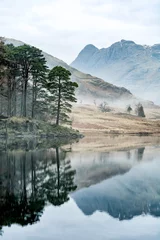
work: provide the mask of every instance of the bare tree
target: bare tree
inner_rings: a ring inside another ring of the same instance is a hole
[[[111,109],[106,102],[104,102],[99,105],[99,109],[103,112],[111,112]]]

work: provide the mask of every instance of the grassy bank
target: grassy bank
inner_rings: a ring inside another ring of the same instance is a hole
[[[67,127],[59,126],[45,122],[37,120],[31,120],[27,118],[20,118],[15,117],[11,118],[0,120],[0,137],[34,137],[53,138],[65,138],[74,139],[82,137],[82,135],[77,131]]]

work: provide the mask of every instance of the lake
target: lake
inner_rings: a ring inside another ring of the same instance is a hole
[[[92,136],[88,135],[83,139],[76,143],[64,144],[57,143],[52,140],[46,142],[41,140],[13,141],[1,141],[0,154],[0,233],[2,240],[37,240],[42,239],[49,240],[53,239],[58,240],[68,239],[85,240],[160,240],[160,234],[160,136]]]

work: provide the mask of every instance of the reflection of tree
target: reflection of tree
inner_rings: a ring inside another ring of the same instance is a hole
[[[126,153],[128,161],[129,160],[131,159],[131,151],[127,151]]]
[[[29,195],[27,191],[27,185],[29,182],[28,176],[26,174],[29,169],[26,169],[27,158],[26,153],[21,154],[20,159],[18,166],[16,166],[15,159],[15,155],[13,154],[6,153],[6,166],[4,166],[3,174],[1,172],[1,187],[0,206],[1,212],[0,221],[0,225],[10,226],[11,224],[15,223],[19,224],[23,226],[29,224],[31,224],[38,221],[44,207],[44,201],[39,198],[34,194]]]
[[[54,175],[53,173],[49,168],[48,172],[49,180],[44,184],[44,188],[46,191],[46,193],[48,201],[54,205],[60,205],[69,200],[68,196],[69,192],[73,191],[77,188],[76,187],[74,184],[74,179],[75,171],[71,169],[70,161],[63,161],[63,162],[60,166],[59,150],[60,149],[56,148],[56,168],[54,171]],[[53,187],[54,185],[54,189]]]
[[[137,160],[139,161],[143,159],[143,155],[145,150],[145,147],[141,147],[143,148],[138,148],[137,151]]]
[[[67,201],[69,192],[75,190],[74,179],[75,171],[72,171],[70,161],[64,161],[65,153],[56,148],[57,149],[38,151],[31,151],[11,152],[1,153],[0,168],[0,236],[2,233],[2,226],[10,226],[14,223],[24,226],[28,224],[32,224],[39,221],[46,203],[49,202],[54,205],[60,205]]]

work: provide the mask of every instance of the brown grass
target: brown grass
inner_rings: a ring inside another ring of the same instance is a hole
[[[73,109],[73,112],[71,117],[73,121],[73,128],[77,129],[83,133],[92,132],[96,133],[119,134],[156,134],[160,133],[160,120],[156,120],[160,115],[159,108],[156,113],[154,108],[154,113],[153,115],[152,109],[148,109],[146,110],[147,116],[147,118],[141,118],[134,115],[131,115],[127,114],[119,109],[114,110],[113,112],[107,113],[102,113],[96,106],[88,105],[75,105]],[[154,117],[155,113],[156,117]]]

